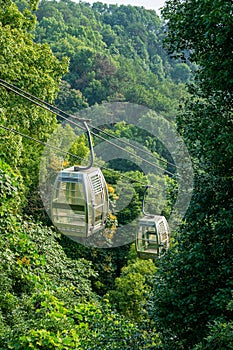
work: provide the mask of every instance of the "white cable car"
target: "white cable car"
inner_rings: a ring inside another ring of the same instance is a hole
[[[143,259],[152,259],[156,257],[161,257],[166,251],[169,247],[169,227],[166,218],[163,216],[146,214],[144,210],[145,195],[147,190],[149,186],[147,186],[144,193],[143,204],[142,206],[143,218],[139,219],[138,224],[138,228],[136,234],[136,250],[139,257]]]
[[[152,258],[152,259],[156,256],[161,257],[169,247],[169,229],[167,221],[164,216],[154,215],[146,215],[138,221],[138,228],[136,236],[136,250],[139,257],[144,259],[148,259]]]
[[[87,238],[95,233],[104,229],[108,214],[109,205],[108,192],[106,183],[103,174],[99,168],[93,167],[94,155],[89,128],[85,122],[84,122],[87,132],[90,147],[91,157],[91,163],[89,166],[85,167],[74,166],[60,171],[57,176],[54,184],[51,205],[51,217],[54,224],[62,233],[68,236],[72,239],[76,240],[76,238]]]
[[[79,171],[75,170],[75,167],[71,167],[63,170],[58,174],[55,182],[52,201],[52,206],[51,210],[53,223],[62,233],[73,238],[77,237],[86,238],[100,230],[104,229],[108,213],[108,193],[106,183],[103,175],[100,169],[92,167],[90,169]]]

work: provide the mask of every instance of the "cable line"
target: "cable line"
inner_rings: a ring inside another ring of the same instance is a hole
[[[84,130],[84,128],[66,117],[77,119],[79,121],[87,121],[87,119],[82,119],[75,116],[70,115],[57,107],[52,105],[47,102],[42,100],[35,96],[1,79],[0,80],[0,85],[1,85],[10,90],[16,94],[26,99],[40,107],[45,109],[54,114],[60,117],[74,125],[79,127]],[[97,127],[91,125],[89,126],[117,140],[119,140],[123,143],[141,151],[155,158],[172,165],[177,166],[156,157],[152,154],[134,145],[133,145],[126,141],[118,138],[117,137],[106,132]],[[115,144],[109,140],[104,138],[100,135],[93,132],[90,132],[95,136],[100,139],[105,141],[117,148],[122,149],[119,145]],[[174,174],[144,159],[143,160],[147,163],[160,169],[161,170],[166,171],[169,175],[174,176]],[[124,149],[124,151],[129,153],[137,158],[143,159],[141,157],[137,156],[133,153]],[[67,117],[63,116],[66,115]]]
[[[127,141],[109,133],[104,130],[101,129],[97,127],[90,124],[89,125],[90,127],[102,133],[107,136],[109,136],[127,145],[132,147],[137,150],[146,154],[164,163],[168,164],[177,168],[179,168],[178,166],[170,162],[155,156],[153,153],[148,152],[148,151],[141,148],[135,145],[134,145]],[[93,134],[96,135],[97,137],[97,134]]]
[[[70,120],[64,116],[62,115],[64,114],[70,117],[73,117],[64,112],[51,104],[35,96],[30,93],[23,90],[14,85],[7,82],[2,79],[0,79],[0,85],[1,85],[5,88],[13,92],[23,98],[26,99],[36,105],[68,121]],[[76,117],[77,120],[82,122],[86,121],[86,122],[90,120],[88,119],[80,118]],[[76,123],[73,124],[77,125]],[[58,114],[61,113],[63,114]]]
[[[64,151],[60,148],[47,143],[36,139],[28,135],[24,134],[23,133],[16,130],[15,129],[6,127],[7,126],[0,125],[0,128],[4,129],[11,132],[19,135],[23,137],[38,143],[42,145],[47,146],[55,150],[57,150],[67,155],[67,154],[76,158],[80,160],[82,160],[84,159],[80,157],[69,152]]]
[[[58,116],[72,124],[82,129],[82,130],[86,130],[85,123],[90,119],[85,119],[70,115],[57,107],[52,105],[47,102],[42,100],[35,96],[7,82],[0,78],[0,85],[9,90],[13,92],[23,98],[24,98],[38,106],[52,113],[57,116]],[[162,171],[173,177],[176,175],[161,167],[156,164],[149,161],[137,155],[130,151],[125,149],[100,135],[93,132],[90,133],[100,139],[105,141],[115,147],[150,165],[157,168]],[[109,134],[109,136],[119,140],[124,143],[130,146],[138,149],[142,151],[139,147],[134,146],[129,143]],[[80,122],[84,123],[84,126],[79,125],[70,119],[71,118],[75,119]],[[97,128],[91,125],[90,126],[104,133],[101,129]],[[166,164],[170,164],[176,167],[176,165],[171,163]],[[154,156],[148,152],[147,152],[150,156]]]
[[[165,169],[164,169],[156,164],[153,163],[145,159],[144,159],[138,155],[130,151],[125,149],[109,140],[108,140],[101,136],[97,134],[95,134],[96,136],[112,145],[125,152],[133,156],[134,157],[139,159],[144,162],[165,172],[171,176],[176,176],[173,173]]]
[[[12,128],[9,128],[0,124],[0,128],[4,129],[11,132],[19,135],[30,140],[38,143],[45,146],[49,147],[62,153],[66,155],[69,155],[78,159],[79,160],[85,160],[84,158],[80,157],[69,152],[67,152],[58,147],[52,145],[48,143],[41,141],[23,133],[16,130]],[[145,183],[144,183],[140,181],[129,177],[121,173],[120,172],[120,177],[122,177],[130,181],[131,182],[133,182],[141,184],[143,187],[146,186]],[[119,172],[113,169],[110,169],[106,167],[101,165],[101,167],[97,162],[96,164],[97,166],[109,171],[109,172],[113,172],[119,175]],[[155,187],[151,186],[149,186],[153,188]]]

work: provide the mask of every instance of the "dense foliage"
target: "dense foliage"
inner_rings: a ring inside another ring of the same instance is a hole
[[[23,137],[22,133],[41,142],[46,142],[53,130],[57,128],[56,146],[61,147],[60,136],[74,141],[70,152],[84,158],[88,151],[87,143],[83,135],[77,138],[70,126],[58,127],[55,116],[1,87],[1,126],[9,129],[1,128],[0,199],[0,258],[1,262],[0,342],[0,349],[136,349],[158,347],[160,343],[157,333],[151,331],[150,321],[144,322],[148,315],[144,309],[148,295],[141,290],[138,299],[134,297],[142,286],[150,293],[152,289],[151,278],[142,276],[155,270],[153,263],[141,265],[139,274],[133,274],[129,285],[121,269],[130,260],[129,245],[121,248],[105,250],[89,248],[75,244],[54,231],[43,209],[38,193],[38,171],[43,149],[42,144]],[[125,48],[124,30],[137,18],[126,18],[140,11],[141,23],[148,16],[148,25],[160,28],[159,18],[153,13],[122,7],[127,22],[113,31],[109,15],[102,19],[100,14],[103,4],[94,5],[92,9],[88,4],[41,2],[38,10],[36,1],[9,1],[0,1],[1,45],[1,78],[49,102],[55,101],[63,109],[73,113],[92,104],[107,100],[131,100],[137,102],[143,101],[146,88],[138,101],[133,92],[137,82],[139,92],[143,84],[139,75],[144,75],[147,86],[155,79],[160,109],[166,109],[173,116],[175,109],[175,97],[183,94],[184,86],[168,77],[166,89],[165,76],[154,74],[155,64],[146,52],[138,54],[136,41]],[[134,190],[132,205],[119,213],[119,222],[126,223],[141,211],[142,188],[138,185]],[[120,195],[115,193],[115,181],[121,179],[119,174],[106,171],[106,178],[112,184],[110,196],[114,202]],[[137,131],[130,126],[118,124],[115,129],[107,131],[121,135],[136,135]],[[52,177],[57,170],[60,160],[56,158],[52,150],[48,150],[50,162],[49,172]],[[134,288],[129,296],[129,306],[121,308],[122,284],[126,290]],[[148,145],[154,153],[158,148],[150,135],[146,135]],[[147,104],[152,106],[154,90],[147,97]],[[132,172],[127,175],[141,179],[144,175]],[[116,7],[115,23],[122,16]],[[175,93],[170,99],[168,91],[171,87]],[[132,267],[140,265],[133,256]],[[67,157],[66,164],[73,163],[72,157]],[[127,165],[122,163],[121,170],[128,171]],[[138,280],[138,287],[133,282],[134,275]],[[126,35],[133,37],[133,30]],[[168,63],[168,71],[174,68]],[[130,93],[128,79],[132,84]],[[113,293],[116,279],[116,294]],[[158,89],[160,78],[161,94]],[[163,70],[162,60],[159,67]],[[138,302],[137,310],[133,309]],[[146,45],[151,44],[149,38]]]
[[[108,5],[98,2],[91,5],[85,2],[34,0],[0,0],[0,36],[1,78],[16,85],[72,114],[99,104],[106,113],[103,103],[121,101],[149,107],[153,111],[147,115],[148,123],[155,123],[156,113],[164,115],[171,125],[177,125],[192,158],[195,174],[193,198],[183,224],[179,229],[167,254],[160,259],[143,261],[137,258],[134,245],[128,244],[117,248],[105,249],[82,246],[61,235],[52,225],[41,203],[38,186],[39,167],[43,150],[43,145],[15,132],[23,133],[45,143],[56,128],[54,143],[58,148],[68,140],[73,143],[69,152],[83,158],[89,153],[85,135],[77,135],[69,125],[62,126],[59,119],[0,86],[0,125],[9,129],[0,128],[0,271],[0,349],[35,349],[126,350],[156,349],[224,350],[233,349],[232,300],[232,153],[232,0],[167,0],[163,13],[165,22],[154,12],[141,7]],[[132,152],[129,159],[113,160],[103,172],[108,183],[111,204],[116,213],[109,216],[109,225],[124,225],[139,216],[144,190],[139,182],[152,181],[157,195],[148,200],[148,208],[156,212],[162,208],[165,215],[169,218],[179,187],[172,177],[149,173],[147,178],[133,162],[134,149],[128,145]],[[104,125],[98,134],[106,138],[113,136],[136,142],[155,155],[153,162],[162,169],[174,172],[174,167],[165,161],[173,162],[167,148],[150,133],[124,121],[116,123],[110,118],[109,125]],[[52,178],[62,162],[65,166],[76,161],[71,155],[59,157],[48,147],[49,166],[46,171]],[[126,188],[120,173],[136,181],[131,189]],[[122,209],[119,197],[129,205]],[[94,143],[98,146],[99,138],[94,136]],[[166,50],[177,58],[169,57]],[[165,197],[160,191],[165,187]]]
[[[196,82],[190,89],[192,94],[190,99],[186,101],[180,113],[178,120],[179,129],[186,141],[195,166],[195,187],[192,201],[182,230],[177,245],[162,264],[156,279],[154,301],[154,316],[161,331],[166,349],[232,349],[232,250],[233,246],[232,225],[233,210],[232,199],[232,160],[233,156],[232,137],[232,53],[232,1],[168,1],[163,13],[167,21],[167,31],[166,44],[170,51],[176,55],[184,56],[185,50],[190,52],[189,59],[200,65],[196,75]]]
[[[38,24],[35,31],[35,40],[40,43],[49,43],[53,51],[57,57],[69,56],[69,72],[64,77],[67,94],[61,89],[57,102],[61,103],[61,99],[66,99],[66,104],[61,105],[70,111],[74,111],[74,107],[81,108],[87,103],[91,105],[105,101],[127,101],[145,105],[159,112],[166,112],[166,116],[173,116],[179,99],[185,91],[181,84],[191,79],[191,71],[189,66],[180,62],[170,60],[162,47],[162,31],[161,22],[155,11],[149,11],[139,7],[110,5],[108,6],[100,2],[90,5],[86,3],[75,3],[71,1],[41,1],[37,12]]]

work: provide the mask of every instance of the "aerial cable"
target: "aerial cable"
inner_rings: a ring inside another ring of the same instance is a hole
[[[90,121],[87,119],[79,118],[75,116],[72,116],[45,101],[44,101],[29,93],[7,82],[2,79],[0,79],[0,85],[1,85],[5,88],[13,92],[21,97],[26,99],[40,107],[62,118],[72,124],[84,130],[84,129],[88,130],[85,125],[87,121]],[[152,166],[157,168],[162,171],[173,177],[175,176],[173,173],[141,157],[128,150],[126,150],[120,146],[105,138],[95,133],[91,132],[92,134],[101,139],[105,141],[115,147],[133,156],[134,157],[139,159]],[[84,125],[84,127],[81,126],[71,120],[70,121],[70,117],[82,122]],[[129,143],[130,147],[134,147],[134,146]],[[117,139],[119,139],[116,137],[112,137]],[[66,115],[67,117],[63,116]]]
[[[77,116],[70,115],[59,108],[25,91],[14,85],[7,82],[2,79],[0,79],[0,85],[1,85],[15,93],[20,96],[39,106],[40,107],[44,108],[54,114],[55,114],[61,118],[68,121],[72,124],[79,127],[84,130],[85,129],[78,125],[74,122],[69,119],[70,117],[78,120],[79,121],[89,121],[88,119],[84,119],[76,117]],[[165,160],[159,158],[145,150],[137,146],[132,144],[129,142],[125,140],[120,139],[114,135],[112,135],[101,129],[93,125],[89,124],[90,127],[104,134],[105,135],[112,137],[114,139],[119,140],[123,143],[146,154],[147,154],[160,161],[175,167],[177,167],[176,164],[171,163]],[[106,141],[106,142],[110,143],[111,141],[108,140],[93,132],[90,132],[96,137]],[[173,176],[175,174],[168,172],[167,171],[168,174]],[[116,144],[112,143],[111,144],[119,148]],[[153,164],[153,166],[157,166],[155,165]],[[162,170],[161,167],[160,170]]]
[[[0,80],[0,85],[1,85],[5,88],[13,92],[23,98],[26,99],[36,105],[50,112],[55,115],[60,117],[81,128],[83,128],[76,123],[71,121],[62,114],[64,114],[70,117],[69,115],[51,104],[41,99],[40,99],[33,95],[5,81],[1,79]],[[76,117],[77,120],[83,122],[87,122],[90,120]]]
[[[23,90],[7,82],[0,78],[0,85],[1,85],[22,97],[27,99],[31,102],[45,109],[76,126],[77,126],[84,130],[85,129],[78,125],[74,122],[69,119],[70,117],[82,122],[91,120],[80,118],[76,116],[70,115],[57,107],[35,96],[30,93]],[[177,165],[162,159],[139,147],[123,139],[121,139],[93,125],[89,124],[90,127],[105,135],[117,140],[127,145],[156,159],[167,164],[178,168]],[[106,139],[95,133],[91,132],[95,136],[110,143],[108,139]],[[112,143],[115,147],[119,147],[117,145]],[[173,175],[173,172],[168,174]]]
[[[6,127],[7,126],[0,125],[0,128],[4,129],[11,132],[19,135],[23,137],[38,143],[42,145],[47,146],[51,148],[67,155],[67,154],[76,158],[80,161],[81,160],[83,160],[84,159],[80,157],[69,152],[64,151],[60,148],[47,143],[40,140],[38,140],[30,136],[16,130],[15,129]]]
[[[127,141],[109,133],[97,127],[90,124],[89,125],[90,127],[104,134],[104,135],[112,137],[114,139],[118,140],[127,145],[154,158],[162,162],[175,167],[178,168],[180,168],[177,165],[165,160],[155,156],[153,153],[148,152],[148,151],[141,148]],[[97,136],[99,135],[97,134],[93,134]]]
[[[145,159],[144,159],[138,155],[128,150],[127,150],[111,141],[106,139],[103,137],[97,134],[95,134],[96,136],[110,144],[119,149],[131,155],[135,158],[137,158],[146,163],[152,166],[157,168],[162,171],[168,174],[173,177],[176,175],[166,169],[164,169],[156,164],[149,161]]]
[[[4,129],[11,132],[19,135],[30,140],[38,143],[44,146],[50,147],[50,148],[60,152],[66,155],[69,155],[79,160],[85,160],[84,158],[80,157],[69,152],[65,151],[58,147],[52,145],[43,141],[37,139],[18,131],[12,128],[9,128],[0,124],[0,128]],[[133,179],[121,173],[120,172],[120,177],[124,178],[130,181],[131,182],[137,183],[143,186],[144,188],[145,184],[144,182],[134,179]],[[97,162],[96,164],[97,166],[109,171],[110,173],[114,173],[118,175],[119,175],[119,172],[115,171],[117,170],[107,168],[107,167],[101,165],[101,167]],[[151,186],[149,186],[153,188],[155,187]]]

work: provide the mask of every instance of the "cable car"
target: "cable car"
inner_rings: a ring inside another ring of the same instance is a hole
[[[88,169],[80,171],[75,167],[70,167],[59,172],[55,181],[51,208],[52,220],[55,226],[64,234],[74,239],[77,237],[86,238],[105,228],[105,224],[108,213],[108,195],[107,186],[103,174],[99,168],[92,167]]]
[[[143,218],[138,220],[138,226],[136,234],[136,250],[139,258],[146,259],[152,259],[156,257],[161,257],[166,251],[169,247],[169,227],[166,219],[164,216],[156,215],[152,215],[145,213],[145,197],[147,190],[150,186],[146,186],[146,188],[144,192],[142,206]]]
[[[108,214],[109,204],[107,185],[103,175],[99,168],[93,167],[94,159],[94,154],[90,131],[86,122],[87,121],[83,121],[87,133],[90,150],[91,160],[89,165],[85,167],[75,166],[60,171],[57,176],[54,184],[51,205],[51,215],[54,225],[64,234],[75,240],[84,239],[104,229]]]
[[[169,247],[169,229],[167,221],[164,216],[154,215],[146,215],[138,221],[138,228],[136,236],[136,250],[139,257],[143,259],[148,259],[152,258],[152,259],[156,256],[161,257]]]

